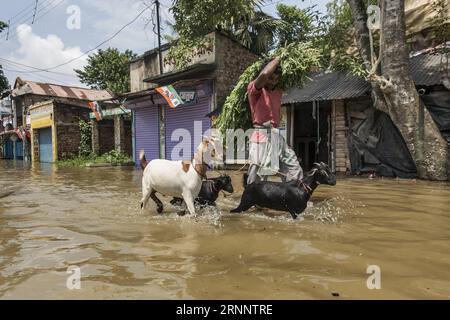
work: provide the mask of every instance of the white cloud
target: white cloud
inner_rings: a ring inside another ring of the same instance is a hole
[[[9,59],[22,64],[32,66],[43,69],[51,68],[55,66],[66,62],[81,55],[82,51],[78,46],[74,47],[69,47],[65,45],[61,38],[55,35],[47,35],[45,38],[33,33],[32,27],[26,24],[23,24],[17,27],[19,47],[9,55]],[[79,81],[75,78],[57,74],[44,72],[36,73],[18,73],[18,75],[26,79],[44,82],[56,82],[61,84],[80,85]],[[69,64],[60,67],[51,71],[77,76],[73,69],[82,68],[86,63],[87,56],[85,56]],[[18,65],[15,69],[30,69]]]
[[[16,29],[21,30],[17,35],[17,48],[16,41],[9,51],[9,55],[3,57],[23,64],[45,69],[58,65],[81,55],[83,51],[94,47],[99,43],[111,36],[121,28],[132,20],[145,8],[145,3],[151,7],[154,0],[84,0],[77,3],[81,8],[81,33],[70,32],[63,28],[58,29],[58,36],[53,34],[38,34],[37,30],[42,29],[40,24],[38,29],[26,24],[21,25]],[[153,32],[153,26],[151,22],[152,10],[148,9],[139,19],[125,29],[113,39],[101,47],[116,47],[121,50],[130,49],[139,54],[157,46],[156,36]],[[33,73],[25,73],[5,71],[12,85],[17,75],[27,79],[43,82],[49,82],[81,86],[77,78],[69,77],[56,74],[43,72]],[[51,71],[69,74],[76,76],[72,69],[81,69],[86,63],[87,55],[72,63]],[[162,0],[161,5],[161,24],[164,34],[170,33],[170,29],[166,27],[164,21],[169,20],[174,21],[167,8],[171,5],[171,0]],[[5,69],[23,70],[28,68],[4,64]],[[72,46],[67,45],[68,40]]]
[[[145,7],[143,1],[133,0],[85,0],[86,6],[90,6],[98,12],[102,14],[101,16],[96,15],[97,19],[93,22],[93,26],[105,39],[113,34],[136,17]],[[146,28],[146,24],[151,17],[151,11],[149,8],[142,16],[132,24],[125,28],[122,32],[104,46],[118,47],[121,50],[130,49],[139,53],[150,49],[156,44],[156,37],[152,31],[152,26],[151,21]],[[151,1],[146,2],[151,4]]]

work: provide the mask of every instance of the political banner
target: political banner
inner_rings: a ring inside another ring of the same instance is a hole
[[[176,91],[172,85],[168,85],[168,86],[159,87],[155,89],[156,91],[162,95],[169,105],[170,107],[175,108],[180,105],[184,103],[183,101]]]

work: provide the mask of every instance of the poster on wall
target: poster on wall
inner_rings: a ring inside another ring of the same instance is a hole
[[[160,93],[167,102],[168,103],[170,107],[175,108],[180,105],[184,103],[182,99],[172,85],[168,85],[168,86],[159,87],[155,89],[158,93]]]
[[[182,89],[180,90],[179,91],[179,95],[185,104],[190,103],[194,103],[196,99],[196,93],[195,89],[192,90]]]

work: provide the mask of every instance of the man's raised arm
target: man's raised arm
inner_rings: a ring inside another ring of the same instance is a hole
[[[256,79],[255,81],[255,85],[256,89],[262,89],[266,84],[269,77],[274,73],[278,66],[280,61],[278,57],[275,57],[272,61],[267,64]]]

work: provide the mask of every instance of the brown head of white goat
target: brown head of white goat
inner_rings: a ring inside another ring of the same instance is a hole
[[[143,149],[140,152],[140,162],[141,166],[144,170],[142,180],[142,193],[141,208],[145,209],[150,198],[156,203],[158,213],[163,212],[163,204],[156,195],[156,192],[167,196],[183,198],[183,199],[190,214],[195,214],[194,200],[197,196],[201,188],[202,180],[206,177],[206,173],[212,162],[217,161],[220,155],[216,147],[216,140],[209,138],[203,138],[197,149],[192,161],[174,161],[162,159],[154,159],[147,163]]]

